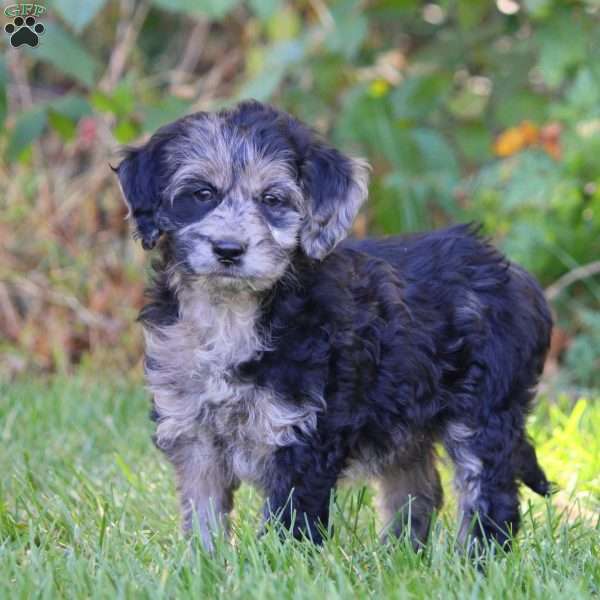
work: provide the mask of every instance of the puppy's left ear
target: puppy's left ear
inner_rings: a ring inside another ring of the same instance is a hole
[[[135,223],[135,231],[134,236],[141,239],[142,247],[146,250],[150,250],[155,247],[162,233],[156,221],[156,212],[160,202],[160,194],[158,182],[158,175],[159,167],[156,146],[152,140],[140,148],[127,148],[124,152],[124,159],[114,170],[117,174],[125,202]]]
[[[353,222],[368,194],[369,165],[366,161],[359,159],[352,159],[319,141],[314,141],[307,149],[301,168],[302,184],[308,200],[308,211],[300,235],[301,247],[306,255],[319,260],[325,257],[349,232]]]

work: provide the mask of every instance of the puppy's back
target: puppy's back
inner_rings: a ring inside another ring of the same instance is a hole
[[[445,229],[403,236],[396,236],[380,239],[346,240],[340,248],[350,248],[374,256],[391,264],[405,285],[404,300],[409,307],[428,307],[434,313],[445,318],[449,328],[461,333],[470,332],[475,347],[480,346],[474,339],[479,337],[482,343],[497,345],[499,351],[512,361],[535,362],[531,370],[537,372],[541,371],[550,340],[552,317],[542,289],[534,277],[518,265],[512,263],[487,240],[480,235],[478,229],[472,225],[459,225]]]

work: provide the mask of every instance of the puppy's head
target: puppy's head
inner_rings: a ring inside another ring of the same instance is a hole
[[[125,158],[116,169],[124,196],[145,249],[152,249],[163,234],[170,239],[178,269],[189,276],[204,279],[217,286],[248,286],[255,289],[269,288],[285,271],[298,248],[311,258],[322,259],[346,236],[359,209],[367,195],[367,165],[362,161],[350,159],[321,141],[314,132],[287,114],[257,102],[245,102],[231,110],[213,114],[199,113],[188,116],[161,129],[142,147],[126,150]]]

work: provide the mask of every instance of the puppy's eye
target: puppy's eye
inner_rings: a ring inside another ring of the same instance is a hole
[[[261,197],[261,202],[266,205],[270,207],[274,207],[282,205],[285,201],[282,197],[274,193],[266,192]]]
[[[200,202],[207,202],[212,200],[216,197],[213,189],[207,187],[203,187],[193,192],[192,195],[194,199]]]

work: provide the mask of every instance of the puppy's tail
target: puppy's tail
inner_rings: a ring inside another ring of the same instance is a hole
[[[524,436],[513,454],[513,460],[517,475],[522,482],[533,491],[542,496],[548,496],[557,492],[558,488],[555,483],[549,482],[544,472],[538,462],[535,450],[530,441]]]

